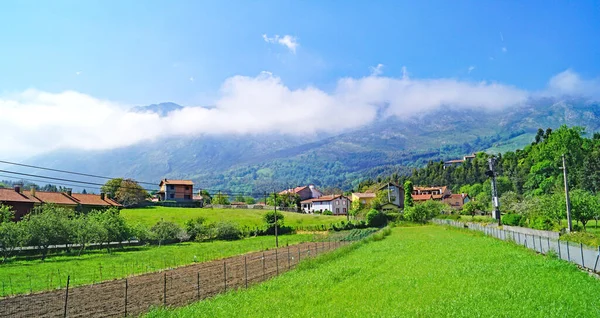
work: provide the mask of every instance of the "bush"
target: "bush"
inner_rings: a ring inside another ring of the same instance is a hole
[[[387,221],[384,213],[380,211],[373,209],[372,209],[367,213],[366,218],[366,222],[368,226],[375,227],[379,227],[385,225]]]
[[[181,240],[182,236],[183,229],[177,224],[173,222],[167,221],[159,221],[150,229],[151,237],[159,242],[159,246],[164,242],[172,241]]]
[[[325,215],[333,215],[333,212],[332,212],[328,210],[324,210],[322,214]]]
[[[556,222],[548,217],[544,216],[537,216],[528,221],[531,228],[541,230],[551,230],[555,228],[556,228],[557,224]]]
[[[210,239],[211,233],[211,226],[205,223],[206,219],[202,217],[197,217],[199,218],[191,219],[185,222],[185,229],[191,240],[200,241]]]
[[[214,225],[214,235],[215,239],[222,240],[237,240],[242,238],[242,233],[240,229],[235,224],[231,222],[227,222],[223,221],[224,222],[219,222]]]
[[[509,213],[502,216],[502,224],[512,226],[519,226],[521,223],[522,217],[523,219],[522,215],[513,213]]]
[[[151,239],[152,235],[149,228],[145,225],[141,223],[137,223],[130,226],[129,225],[129,230],[132,236],[140,242],[145,242]]]
[[[395,212],[387,212],[385,214],[387,221],[392,222],[398,222],[403,220],[403,216],[401,213]]]

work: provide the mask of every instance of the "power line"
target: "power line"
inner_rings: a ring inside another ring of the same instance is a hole
[[[7,178],[12,179],[15,181],[26,181],[31,183],[40,182],[44,182],[48,183],[48,181],[46,180],[35,179],[29,178],[26,179],[13,176],[5,175],[0,174],[0,177],[4,177]],[[49,185],[71,186],[74,187],[83,187],[80,185],[78,185],[66,183],[56,183],[54,182]],[[95,187],[86,187],[83,189],[88,189],[101,190],[101,188]],[[41,185],[37,184],[35,184],[39,186]]]
[[[96,175],[83,173],[64,170],[37,166],[33,165],[31,165],[0,160],[0,163],[8,164],[13,165],[31,168],[50,171],[58,172],[77,175],[96,178],[107,179],[116,179],[113,177],[102,176]],[[157,185],[156,184],[156,183],[145,182],[141,181],[135,181],[139,184]]]

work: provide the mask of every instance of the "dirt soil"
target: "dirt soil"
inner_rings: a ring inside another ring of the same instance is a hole
[[[176,307],[213,296],[228,290],[243,288],[261,282],[295,267],[300,261],[334,249],[344,244],[344,242],[320,242],[316,243],[305,243],[262,252],[255,252],[203,263],[195,264],[168,270],[90,285],[68,289],[68,298],[66,289],[16,296],[0,300],[0,317],[63,317],[66,309],[67,317],[111,317],[136,316],[148,311],[153,307],[168,306]]]

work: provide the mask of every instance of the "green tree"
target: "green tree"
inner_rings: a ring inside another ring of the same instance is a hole
[[[120,187],[124,179],[122,178],[115,178],[107,181],[104,186],[101,187],[101,191],[106,194],[109,198],[114,199],[116,198],[116,194]]]
[[[121,181],[121,183],[116,192],[114,199],[118,202],[127,207],[132,206],[138,205],[145,201],[149,196],[148,192],[135,181],[130,179],[126,179]]]
[[[42,252],[42,261],[46,258],[48,252],[49,246],[53,245],[68,244],[72,235],[72,228],[71,218],[74,214],[72,210],[53,205],[45,204],[37,208],[25,217],[25,227],[29,240],[30,245],[38,247]]]
[[[221,193],[219,193],[215,195],[215,196],[212,200],[212,204],[224,205],[228,205],[230,204],[229,197],[228,195]]]
[[[237,196],[236,194],[235,201],[236,202],[245,202],[245,198],[244,195],[238,194]]]
[[[74,244],[80,245],[79,248],[78,255],[80,255],[90,243],[99,242],[104,234],[105,230],[100,222],[97,222],[97,219],[89,215],[93,214],[93,212],[90,214],[80,214],[73,218],[71,222],[72,228],[72,240]]]
[[[404,198],[404,208],[411,207],[415,204],[414,203],[412,196],[413,190],[413,185],[412,181],[408,180],[407,180],[404,185],[404,193],[405,191]]]
[[[14,222],[14,212],[7,206],[0,205],[0,252],[2,253],[3,263],[14,254],[17,248],[21,247],[27,242],[27,237],[23,222]]]
[[[384,213],[380,211],[375,209],[371,209],[366,215],[366,222],[368,226],[373,227],[379,227],[384,225],[387,221],[386,217]]]
[[[572,215],[574,219],[582,223],[585,231],[586,225],[589,220],[593,219],[597,212],[600,208],[600,203],[597,197],[589,192],[579,189],[575,189],[577,190],[570,191],[571,207]]]
[[[256,203],[256,201],[253,197],[249,196],[245,198],[245,203],[249,205],[252,205]]]
[[[275,216],[277,219],[277,226],[281,228],[284,224],[284,216],[282,213],[273,211],[267,211],[263,216],[263,220],[266,224],[269,229],[274,227],[276,222],[275,221]]]
[[[185,229],[191,240],[199,241],[203,241],[209,239],[211,235],[211,226],[206,223],[206,219],[203,217],[199,217],[197,218],[191,219],[185,222]]]
[[[154,225],[150,230],[152,237],[159,242],[159,246],[161,246],[163,242],[168,241],[180,239],[182,234],[183,230],[179,225],[173,222],[161,220]]]

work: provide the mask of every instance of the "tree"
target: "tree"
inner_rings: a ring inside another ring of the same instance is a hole
[[[275,225],[275,215],[277,219],[277,226],[281,228],[284,224],[284,216],[282,213],[273,211],[269,211],[263,215],[263,220],[266,224],[269,229],[273,228]]]
[[[256,202],[256,201],[253,197],[249,196],[245,198],[245,203],[251,205],[255,204]]]
[[[14,212],[7,206],[0,205],[0,252],[2,253],[3,263],[10,257],[13,255],[16,249],[24,245],[27,240],[26,232],[23,225],[23,222],[14,222]]]
[[[114,199],[118,202],[127,207],[132,206],[138,205],[146,200],[149,196],[148,192],[135,181],[130,179],[126,179],[121,181],[120,185],[115,193]]]
[[[600,208],[600,203],[597,197],[589,192],[579,189],[575,189],[577,190],[570,191],[570,195],[572,211],[573,218],[582,223],[585,231],[587,222],[592,219]]]
[[[83,189],[81,193],[83,194],[87,194],[87,193],[86,189]]]
[[[244,195],[238,194],[237,196],[236,194],[235,201],[238,202],[245,202],[245,198]]]
[[[72,210],[48,204],[44,205],[37,207],[25,217],[25,226],[30,244],[37,247],[42,250],[42,261],[46,258],[48,250],[50,245],[69,244],[73,227],[69,219],[74,215]]]
[[[75,217],[71,222],[72,226],[72,237],[73,243],[80,245],[78,255],[80,255],[90,243],[99,242],[103,235],[105,230],[100,222],[96,222],[96,218],[89,216],[94,214],[92,213],[90,214],[80,214]]]
[[[220,193],[219,193],[215,195],[215,196],[212,200],[212,204],[225,205],[229,205],[230,203],[228,196],[228,195]]]
[[[163,221],[161,220],[154,225],[150,230],[152,237],[158,241],[160,246],[164,241],[175,240],[180,238],[183,230],[179,225],[173,222],[167,221]]]
[[[116,198],[116,194],[120,187],[124,179],[122,178],[113,178],[115,179],[111,179],[105,183],[105,185],[101,187],[101,191],[106,194],[109,198],[114,199]]]
[[[413,190],[413,185],[412,181],[408,180],[407,180],[404,185],[404,193],[405,191],[404,198],[404,208],[411,207],[415,204],[414,203],[412,196]]]
[[[380,211],[375,209],[371,209],[366,215],[366,221],[368,226],[373,227],[379,227],[384,225],[387,221],[386,217],[384,213]]]
[[[93,211],[90,216],[92,218],[101,225],[103,229],[100,234],[99,242],[107,244],[106,248],[110,253],[110,247],[109,243],[114,242],[118,242],[119,244],[124,241],[129,239],[131,234],[123,216],[120,215],[120,211],[116,208],[112,208],[102,211]]]
[[[206,224],[206,219],[203,217],[197,217],[199,218],[191,219],[185,222],[185,229],[191,240],[202,241],[210,238],[210,234],[211,228],[210,226]]]

